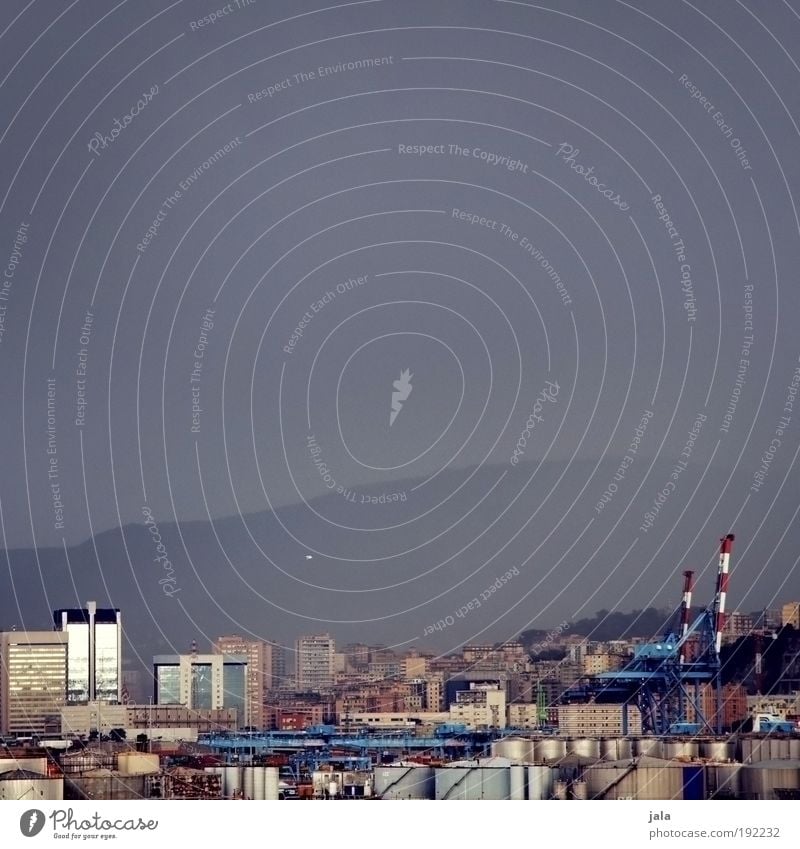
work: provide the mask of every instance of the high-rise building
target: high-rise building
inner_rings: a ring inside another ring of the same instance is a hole
[[[285,689],[289,687],[291,683],[287,668],[286,657],[287,651],[285,646],[275,642],[272,645],[272,662],[271,685],[272,689]]]
[[[96,602],[87,602],[86,609],[61,609],[54,611],[55,630],[67,634],[68,648],[67,703],[77,703],[91,701],[117,702],[121,700],[122,688],[122,675],[121,652],[122,634],[121,615],[119,609],[98,609]]]
[[[59,733],[60,728],[60,712],[65,703],[67,676],[67,634],[50,631],[0,632],[0,733],[22,735]]]
[[[217,638],[212,647],[213,653],[228,656],[245,656],[247,660],[247,724],[260,730],[266,728],[267,720],[264,704],[267,692],[272,689],[273,656],[272,645],[262,640],[248,640],[240,635],[230,635]]]
[[[247,668],[247,657],[242,655],[202,654],[192,653],[181,655],[158,655],[153,657],[154,675],[154,703],[161,705],[175,704],[194,709],[210,710],[228,708],[237,708],[240,726],[248,725]]]
[[[297,691],[321,691],[330,690],[334,683],[334,667],[335,641],[329,634],[301,636],[295,643],[296,685]]]
[[[781,609],[781,623],[783,626],[790,625],[796,629],[800,630],[800,602],[795,601],[783,605]]]

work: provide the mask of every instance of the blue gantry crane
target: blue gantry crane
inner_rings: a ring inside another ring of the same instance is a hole
[[[693,571],[684,572],[684,588],[678,628],[670,627],[661,640],[636,647],[633,657],[622,670],[596,675],[587,686],[569,691],[565,696],[567,701],[582,700],[636,704],[641,712],[643,733],[659,734],[721,733],[722,709],[720,666],[720,649],[724,626],[730,558],[734,535],[729,534],[720,540],[719,562],[715,594],[711,604],[690,621]],[[714,710],[712,718],[706,715],[700,688],[712,685]],[[691,707],[694,721],[686,721]],[[627,722],[627,711],[623,711],[623,722]]]

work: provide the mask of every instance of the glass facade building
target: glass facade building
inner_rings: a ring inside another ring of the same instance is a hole
[[[121,640],[122,636],[121,615],[119,609],[98,609],[95,602],[88,602],[86,609],[61,609],[54,611],[55,630],[66,633],[68,645],[68,658],[66,700],[71,704],[97,700],[111,702],[119,702],[121,695]]]
[[[235,707],[240,727],[247,724],[248,686],[248,662],[246,656],[213,654],[209,655],[187,654],[183,655],[156,655],[153,659],[154,703],[159,705],[178,704],[194,710],[215,710]]]
[[[0,734],[35,735],[47,735],[60,732],[60,712],[65,703],[67,672],[67,635],[50,631],[34,632],[0,632]]]

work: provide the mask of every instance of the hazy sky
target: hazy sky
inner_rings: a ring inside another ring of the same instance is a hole
[[[799,236],[800,4],[744,2],[368,0],[327,5],[322,1],[124,2],[8,3],[0,20],[1,177],[0,182],[0,544],[9,549],[57,548],[63,571],[30,575],[28,558],[0,563],[4,619],[96,597],[156,623],[165,640],[243,629],[286,639],[309,630],[400,644],[429,638],[441,647],[511,636],[532,622],[547,627],[601,608],[677,604],[683,568],[698,569],[698,601],[711,597],[718,537],[737,533],[730,605],[747,611],[799,597],[797,456],[800,446]],[[68,564],[65,548],[150,516],[144,545],[117,533],[115,546]],[[229,519],[197,537],[186,522]],[[156,558],[158,531],[179,581]]]

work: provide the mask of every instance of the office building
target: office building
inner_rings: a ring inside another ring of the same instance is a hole
[[[319,692],[329,690],[333,687],[335,675],[334,670],[335,641],[329,634],[301,636],[295,643],[296,685],[297,691]]]
[[[180,705],[195,710],[217,710],[225,708],[235,708],[238,713],[240,727],[248,726],[247,657],[242,655],[202,654],[192,653],[181,655],[158,655],[153,657],[154,675],[154,703],[160,705]]]
[[[119,609],[98,609],[96,602],[88,602],[86,609],[61,609],[54,611],[55,630],[67,634],[68,648],[67,703],[78,703],[92,701],[118,702],[122,699],[122,676],[121,653],[122,634],[121,615]]]
[[[0,734],[21,736],[57,734],[60,724],[60,712],[65,702],[67,675],[67,634],[50,631],[0,632]]]

